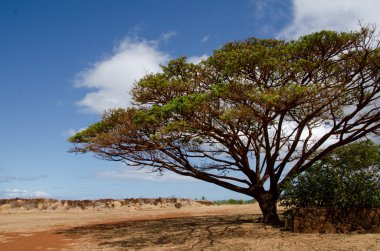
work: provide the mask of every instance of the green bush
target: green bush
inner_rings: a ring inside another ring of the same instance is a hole
[[[337,149],[308,169],[302,174],[287,184],[279,204],[289,207],[316,207],[339,208],[366,207],[380,207],[380,194],[379,185],[380,177],[379,173],[380,169],[380,148],[371,141],[367,140],[350,144]]]

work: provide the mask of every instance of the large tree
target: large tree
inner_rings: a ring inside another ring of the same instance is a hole
[[[218,185],[233,191],[251,196],[257,200],[263,213],[263,222],[275,224],[279,222],[276,204],[285,183],[304,171],[334,149],[362,138],[380,133],[380,108],[378,103],[380,88],[380,50],[375,29],[365,27],[357,32],[341,33],[326,31],[311,34],[292,41],[250,38],[246,40],[228,43],[213,53],[209,58],[198,64],[188,63],[185,58],[174,59],[162,67],[162,73],[149,74],[137,82],[132,91],[134,106],[111,110],[105,113],[101,120],[69,139],[73,144],[72,152],[92,152],[102,159],[125,162],[129,166],[144,167],[163,174],[166,170]]]

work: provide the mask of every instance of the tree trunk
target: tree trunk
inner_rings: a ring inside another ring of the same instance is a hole
[[[272,225],[279,226],[281,222],[280,221],[277,212],[277,204],[276,206],[277,198],[278,196],[274,195],[269,192],[267,192],[260,194],[256,199],[258,202],[261,210],[263,214],[262,222],[268,224]]]

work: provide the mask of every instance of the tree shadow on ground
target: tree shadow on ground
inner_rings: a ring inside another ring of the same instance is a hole
[[[222,244],[226,247],[222,241],[228,239],[243,237],[254,238],[258,238],[263,235],[262,229],[268,227],[260,223],[259,224],[261,215],[229,215],[186,217],[136,221],[131,220],[122,222],[99,224],[77,227],[72,228],[57,232],[58,234],[72,235],[91,238],[94,241],[101,247],[107,248],[136,249],[154,247],[177,247],[177,250],[184,249],[201,249],[215,246],[215,244]],[[236,244],[232,247],[237,248]],[[256,226],[252,227],[253,223]]]

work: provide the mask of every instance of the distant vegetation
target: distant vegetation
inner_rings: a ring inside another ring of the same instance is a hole
[[[238,199],[240,200],[234,199],[230,199],[226,200],[218,200],[213,202],[217,205],[229,205],[246,204],[251,204],[256,203],[256,200],[252,199],[250,200],[246,200]]]
[[[96,209],[117,208],[125,206],[127,207],[132,206],[151,206],[155,207],[168,206],[173,206],[177,208],[185,207],[193,205],[212,205],[212,202],[204,201],[196,201],[188,199],[178,198],[171,197],[173,198],[138,198],[116,199],[81,200],[62,200],[42,198],[34,198],[28,199],[22,198],[0,199],[0,210],[5,209],[23,209],[27,210],[34,209],[42,210],[69,209],[79,208],[83,210],[88,209]]]

